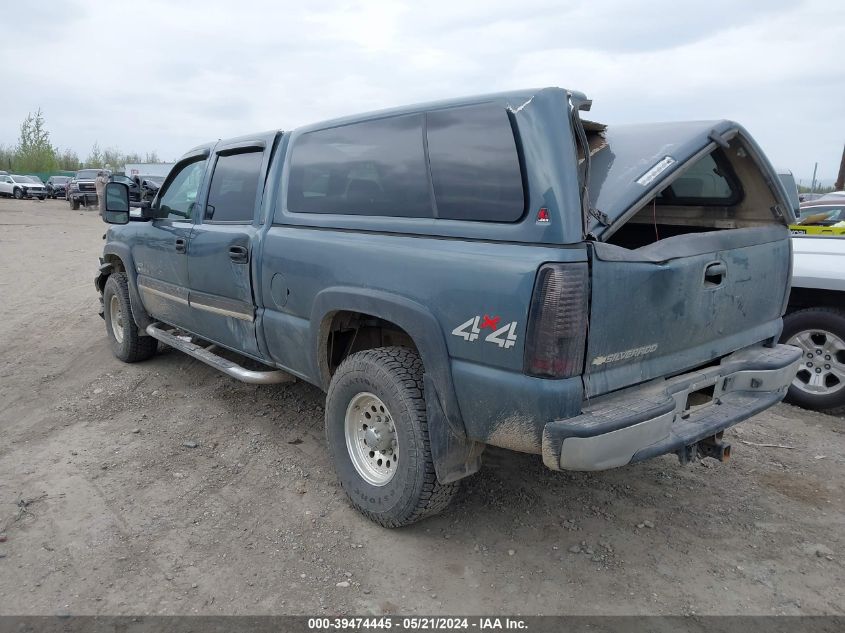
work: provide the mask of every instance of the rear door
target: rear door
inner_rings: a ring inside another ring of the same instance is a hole
[[[253,255],[259,228],[258,217],[270,147],[263,141],[257,140],[216,148],[206,205],[200,221],[195,227],[189,247],[189,268],[190,304],[192,315],[192,331],[202,337],[231,349],[254,356],[259,356],[255,327],[255,303],[253,297]]]

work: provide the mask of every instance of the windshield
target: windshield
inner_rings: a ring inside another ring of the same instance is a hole
[[[30,183],[34,182],[32,179],[26,176],[16,175],[12,175],[11,177],[15,182],[20,183]]]
[[[55,184],[65,184],[69,181],[69,177],[63,176],[54,176],[51,181]]]
[[[88,169],[84,170],[77,171],[76,179],[95,179],[100,170],[94,169]]]
[[[156,184],[160,186],[164,179],[164,177],[158,176],[141,176],[141,180]]]
[[[845,220],[845,205],[836,205],[832,206],[819,206],[806,208],[801,210],[801,218],[798,223],[801,225],[831,225]]]
[[[112,181],[121,183],[129,185],[133,185],[134,181],[130,178],[126,176],[116,175],[112,177]]]

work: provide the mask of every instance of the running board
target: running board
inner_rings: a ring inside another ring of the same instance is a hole
[[[255,371],[246,369],[237,364],[210,351],[213,346],[206,348],[186,340],[160,328],[157,322],[146,327],[147,334],[171,347],[183,352],[240,381],[251,384],[273,384],[295,382],[295,377],[281,370]]]

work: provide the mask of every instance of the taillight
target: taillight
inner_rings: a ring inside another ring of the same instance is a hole
[[[583,367],[587,331],[589,282],[589,272],[587,263],[568,263],[564,264],[546,264],[539,269],[533,293],[529,314],[525,352],[524,369],[527,374],[540,377],[565,378],[580,374]]]

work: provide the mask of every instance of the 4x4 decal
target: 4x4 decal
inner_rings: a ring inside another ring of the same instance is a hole
[[[482,340],[495,344],[504,349],[509,349],[514,345],[517,339],[517,321],[507,323],[501,327],[498,327],[501,317],[486,315],[480,316],[474,316],[454,329],[452,334],[472,343],[481,336],[483,328],[493,330]]]

